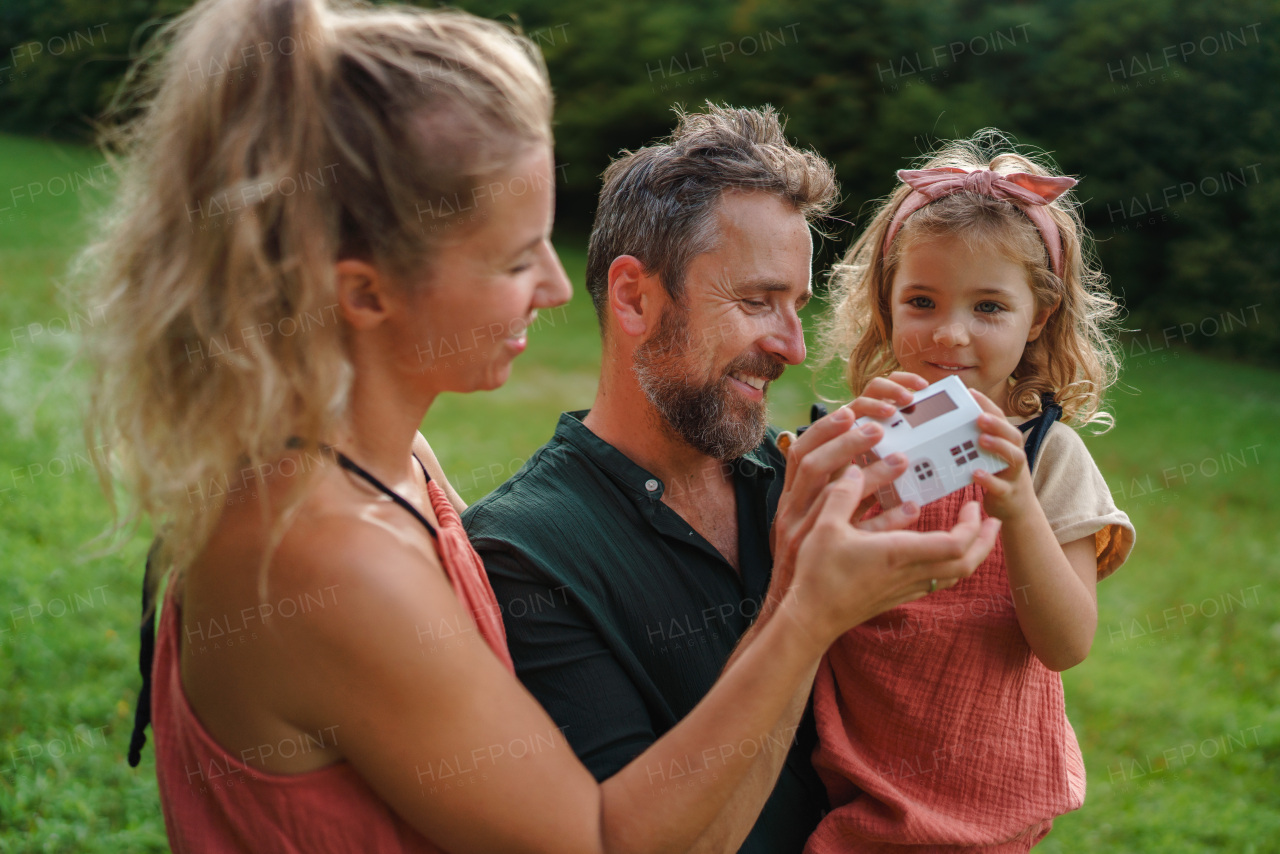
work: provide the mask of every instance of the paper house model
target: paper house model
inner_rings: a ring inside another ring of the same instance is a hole
[[[994,474],[1008,467],[1004,460],[981,449],[978,444],[979,432],[976,421],[983,411],[958,376],[950,376],[915,393],[912,403],[885,419],[865,417],[858,419],[859,423],[873,421],[884,427],[884,437],[861,463],[866,464],[894,453],[903,453],[908,459],[907,471],[890,485],[879,490],[877,495],[883,508],[888,509],[907,501],[913,501],[922,506],[973,483],[973,470],[980,468]]]

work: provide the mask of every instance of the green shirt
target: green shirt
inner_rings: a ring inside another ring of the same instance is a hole
[[[581,760],[601,781],[621,769],[691,711],[716,681],[737,642],[757,614],[772,573],[769,533],[783,481],[783,460],[772,429],[758,448],[730,464],[737,503],[740,574],[676,512],[661,501],[664,484],[581,424],[586,411],[563,414],[553,437],[511,479],[466,511],[463,518],[472,541],[483,560],[502,610],[510,650],[520,678],[561,728]],[[809,761],[815,741],[811,718],[806,714],[774,790],[741,852],[800,852],[826,805],[825,793]],[[719,751],[759,752],[761,744],[723,744],[681,763],[647,769],[652,785],[692,788],[716,772]],[[787,749],[775,741],[765,749]]]

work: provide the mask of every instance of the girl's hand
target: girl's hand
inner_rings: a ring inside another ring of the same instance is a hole
[[[984,490],[984,508],[989,515],[1008,522],[1018,519],[1036,499],[1020,430],[1010,423],[997,405],[980,392],[970,389],[971,394],[984,411],[976,423],[980,430],[979,444],[984,450],[1005,460],[1009,467],[996,475],[980,469],[974,471],[974,481]]]
[[[886,377],[877,378],[870,381],[862,394],[849,405],[856,417],[867,416],[884,419],[894,414],[899,407],[909,405],[913,398],[913,392],[921,390],[929,385],[924,378],[912,373],[897,370]]]

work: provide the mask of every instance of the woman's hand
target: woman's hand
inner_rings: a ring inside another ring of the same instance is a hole
[[[984,491],[984,508],[989,515],[1007,522],[1016,520],[1037,501],[1023,444],[1022,432],[1009,422],[998,406],[981,392],[970,389],[971,394],[984,411],[976,423],[980,431],[979,444],[984,450],[1003,459],[1009,467],[995,474],[980,469],[974,471],[974,480]]]

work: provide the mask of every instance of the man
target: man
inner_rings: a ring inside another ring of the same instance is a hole
[[[706,113],[683,115],[669,142],[627,154],[607,169],[589,249],[587,283],[601,326],[604,354],[597,397],[591,411],[563,414],[554,436],[514,477],[465,513],[464,520],[497,593],[518,675],[563,729],[570,744],[599,780],[611,776],[683,718],[709,689],[756,619],[771,613],[766,596],[786,589],[786,555],[775,569],[770,537],[775,517],[795,520],[804,508],[780,507],[785,460],[764,420],[767,384],[806,356],[799,311],[810,297],[812,247],[808,221],[832,207],[836,191],[833,170],[820,156],[790,147],[774,112],[710,107]],[[808,690],[795,695],[791,714],[760,742],[728,744],[685,763],[648,769],[655,786],[694,786],[714,774],[718,750],[759,753],[752,775],[699,842],[699,850],[800,851],[819,818],[826,798],[808,759],[814,745],[811,724],[800,724]],[[846,465],[839,460],[805,476],[825,479]],[[774,531],[774,546],[787,551],[795,538]],[[885,481],[903,469],[883,462],[877,476]]]

